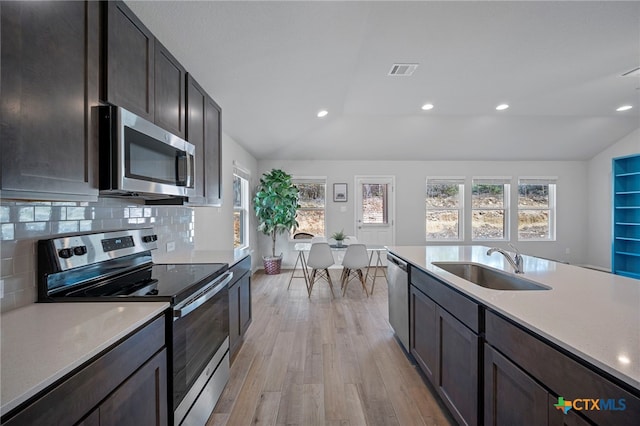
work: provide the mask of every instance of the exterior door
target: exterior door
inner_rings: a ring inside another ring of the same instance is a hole
[[[356,235],[359,242],[366,244],[393,245],[395,241],[395,210],[394,206],[395,197],[394,186],[395,180],[393,176],[356,176],[355,182],[356,212]]]

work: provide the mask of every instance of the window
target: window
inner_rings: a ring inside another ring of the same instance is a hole
[[[555,198],[556,182],[555,178],[520,178],[518,184],[518,240],[555,240]]]
[[[382,183],[362,183],[362,223],[369,225],[384,225],[388,224],[388,184]]]
[[[233,205],[234,248],[242,248],[248,246],[248,221],[249,215],[248,210],[249,204],[248,195],[249,197],[248,175],[242,174],[247,177],[239,176],[243,173],[234,173],[233,182],[233,192],[234,196]]]
[[[508,232],[509,202],[510,178],[474,178],[472,181],[472,192],[471,196],[472,212],[472,240],[505,240],[509,238]]]
[[[462,240],[464,235],[463,228],[463,210],[464,188],[464,178],[427,178],[426,185],[426,240]]]
[[[299,225],[297,232],[303,232],[318,236],[325,235],[325,229],[326,179],[322,178],[297,178],[292,180],[299,191],[299,207],[296,219]]]

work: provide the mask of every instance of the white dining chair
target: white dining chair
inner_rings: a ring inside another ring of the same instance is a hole
[[[313,243],[310,250],[307,261],[307,266],[312,269],[309,275],[309,298],[310,296],[315,282],[322,278],[328,281],[332,296],[335,297],[333,286],[329,272],[329,267],[335,264],[331,248],[327,242],[319,242],[317,243]]]
[[[341,278],[341,288],[343,291],[343,296],[346,294],[347,286],[350,280],[357,276],[367,297],[369,294],[366,287],[364,270],[369,266],[369,257],[367,251],[366,245],[362,244],[350,244],[347,249],[342,263],[343,267]]]

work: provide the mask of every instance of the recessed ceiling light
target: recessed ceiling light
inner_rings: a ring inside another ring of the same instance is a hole
[[[421,107],[421,109],[427,111],[425,110],[430,110],[434,108],[434,105],[429,103],[425,104]]]
[[[631,360],[625,355],[620,355],[618,358],[619,361],[623,364],[630,364],[631,362]]]
[[[509,108],[509,105],[507,104],[501,104],[496,107],[496,110],[500,111],[505,110]]]
[[[623,105],[616,109],[616,111],[620,112],[622,111],[626,111],[631,109],[634,107],[631,105]]]
[[[317,117],[319,118],[322,118],[326,116],[327,116],[328,112],[327,110],[321,110],[317,113]]]

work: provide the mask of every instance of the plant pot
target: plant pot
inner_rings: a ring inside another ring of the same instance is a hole
[[[275,275],[280,274],[281,271],[282,255],[274,257],[272,256],[263,256],[264,270],[267,275]]]
[[[343,240],[336,240],[336,246],[338,247],[342,247],[343,245]]]

